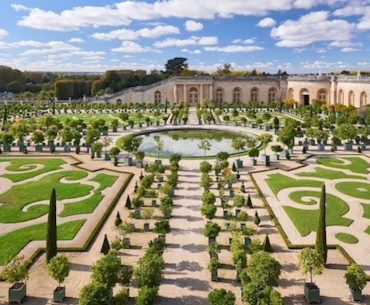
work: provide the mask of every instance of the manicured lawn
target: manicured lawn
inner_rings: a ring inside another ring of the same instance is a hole
[[[369,225],[365,231],[365,233],[369,234],[370,236],[370,227]]]
[[[338,233],[334,236],[340,241],[349,244],[354,244],[358,243],[358,238],[350,234],[346,233]]]
[[[42,224],[39,224],[20,229],[7,234],[0,237],[0,265],[6,264],[9,260],[11,258],[19,253],[29,242],[37,240],[45,240],[47,227],[46,223]],[[78,220],[70,222],[58,226],[57,234],[59,240],[72,240],[85,222],[85,220]]]
[[[88,123],[93,120],[103,119],[104,120],[109,124],[112,120],[118,118],[113,114],[98,114],[91,113],[87,114],[66,114],[56,115],[57,118],[63,123],[68,119],[80,119],[84,121],[86,123]]]
[[[318,202],[321,193],[318,191],[319,192],[311,191],[296,191],[289,194],[289,198],[293,201],[304,205],[314,205]],[[303,200],[303,197],[314,197],[318,199],[316,200],[312,198],[305,198],[305,200]]]
[[[62,168],[62,165],[66,163],[63,159],[51,158],[20,158],[0,158],[0,162],[11,162],[11,164],[4,169],[15,173],[8,173],[1,176],[9,179],[13,182],[17,182],[25,180],[29,178],[35,177],[41,174],[51,171],[57,170]],[[42,165],[42,168],[29,172],[23,172],[28,171],[36,168],[37,164]]]
[[[352,162],[350,164],[346,165],[343,161],[338,158],[328,157],[320,157],[317,162],[322,165],[341,169],[346,169],[351,171],[355,173],[364,174],[368,174],[370,165],[369,163],[361,158],[357,157],[342,157],[342,159]]]
[[[305,236],[317,230],[319,213],[319,209],[313,210],[304,210],[289,206],[284,206],[284,209],[301,235]],[[338,225],[341,226],[349,226],[353,221],[350,219],[345,218],[342,216],[348,212],[349,208],[346,202],[339,198],[331,194],[327,194],[327,225],[330,226]],[[318,196],[320,195],[320,192],[317,192]],[[319,198],[321,197],[313,196]]]
[[[100,187],[96,190],[94,192],[93,196],[84,200],[74,203],[69,203],[64,205],[64,210],[58,215],[61,217],[65,217],[73,215],[82,214],[91,214],[100,203],[104,197],[101,192],[105,189],[112,186],[115,182],[117,180],[117,176],[113,176],[101,173],[95,177],[90,181],[95,181],[99,183]]]
[[[0,206],[0,222],[5,223],[14,223],[21,222],[37,218],[47,213],[48,211],[48,205],[39,205],[31,207],[26,211],[22,211],[23,207],[31,203],[43,200],[49,200],[52,188],[56,188],[57,200],[76,198],[88,195],[93,188],[92,186],[79,183],[62,183],[59,181],[63,178],[72,181],[79,180],[87,176],[87,172],[79,170],[70,170],[51,174],[37,181],[28,182],[23,184],[13,186],[10,190],[0,195],[0,201],[3,205]]]
[[[275,173],[277,174],[271,174],[266,180],[266,181],[268,185],[275,195],[276,196],[279,192],[280,191],[287,188],[296,187],[316,187],[320,188],[322,186],[322,182],[311,180],[297,180],[284,175],[279,173]]]
[[[364,212],[363,217],[366,218],[370,219],[370,204],[363,204],[365,203],[361,204],[363,208]]]
[[[342,183],[337,183],[335,186],[337,190],[347,195],[351,196],[355,198],[364,199],[370,199],[370,185],[369,183],[355,182],[340,182]]]
[[[337,179],[341,179],[345,178],[350,179],[367,179],[366,177],[355,175],[348,175],[343,172],[339,171],[331,170],[321,167],[315,167],[315,171],[311,172],[304,172],[298,173],[295,175],[302,177],[315,177],[319,178],[332,180]]]

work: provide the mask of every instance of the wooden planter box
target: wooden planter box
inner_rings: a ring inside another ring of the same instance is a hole
[[[144,227],[143,228],[145,232],[148,232],[150,229],[150,224],[148,223],[144,223]]]
[[[136,160],[136,167],[139,168],[143,168],[143,160]]]
[[[16,303],[21,304],[24,298],[26,297],[27,287],[25,283],[16,283],[11,286],[8,291],[8,295],[9,303]]]
[[[43,146],[41,145],[36,145],[35,147],[35,151],[38,152],[42,152],[43,148]]]
[[[256,166],[257,164],[257,160],[255,159],[251,159],[251,164],[252,166]]]
[[[157,202],[154,198],[151,202],[151,204],[153,207],[157,206]]]
[[[211,272],[211,281],[218,281],[218,273],[217,269],[213,269]]]
[[[53,301],[59,303],[64,301],[65,297],[66,291],[65,287],[58,287],[54,290],[53,295]]]
[[[325,145],[321,143],[319,143],[318,146],[318,150],[320,151],[324,151],[325,149]]]
[[[64,145],[64,152],[66,153],[70,153],[71,152],[71,148],[70,145]]]
[[[351,151],[353,148],[353,143],[349,143],[351,142],[347,143],[344,143],[344,150],[347,151]]]
[[[251,238],[249,236],[245,236],[244,239],[244,245],[245,247],[249,247],[251,243]]]
[[[242,168],[243,166],[243,161],[241,159],[237,159],[236,161],[235,159],[235,164],[237,168]]]
[[[208,240],[208,245],[212,245],[211,244],[216,242],[216,238],[212,237],[209,237]]]
[[[11,146],[8,144],[4,144],[3,149],[4,152],[10,152],[11,150]]]
[[[305,298],[308,304],[310,304],[315,303],[320,304],[320,290],[316,284],[312,283],[305,283],[304,286],[304,292]]]
[[[352,301],[358,301],[358,302],[362,301],[362,290],[357,289],[353,289],[349,287],[348,290],[349,288],[350,297]]]
[[[262,157],[262,161],[265,165],[266,166],[270,166],[270,156],[268,155],[263,155]]]

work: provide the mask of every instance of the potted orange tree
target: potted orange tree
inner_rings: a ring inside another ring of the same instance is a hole
[[[346,281],[349,287],[350,296],[353,302],[354,301],[361,301],[362,299],[362,291],[363,289],[366,285],[367,279],[366,275],[362,269],[361,268],[361,267],[356,264],[351,264],[347,269],[347,271],[345,275]]]
[[[25,261],[23,256],[17,256],[12,259],[4,269],[2,273],[2,276],[7,282],[12,284],[8,291],[9,303],[15,302],[21,304],[23,300],[26,296],[27,287],[25,281],[28,277],[28,272],[27,267],[28,263]]]
[[[59,256],[54,256],[50,261],[47,266],[48,272],[51,277],[58,282],[58,286],[54,289],[53,296],[54,303],[55,302],[62,302],[65,298],[66,292],[66,288],[61,286],[61,282],[62,284],[67,276],[68,277],[70,270],[70,265],[68,259],[64,256]]]

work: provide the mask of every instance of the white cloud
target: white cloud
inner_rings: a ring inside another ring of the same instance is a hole
[[[346,6],[342,8],[335,11],[334,10],[334,15],[339,16],[347,17],[350,16],[362,16],[357,25],[357,29],[360,30],[369,30],[370,28],[370,3],[369,1],[357,2],[358,1],[351,3],[351,2]]]
[[[185,48],[185,49],[180,50],[185,53],[194,54],[200,54],[203,52],[199,49],[191,50]]]
[[[341,51],[342,52],[346,53],[349,52],[353,52],[358,51],[358,49],[350,47],[344,47],[346,48],[342,48]]]
[[[192,36],[190,38],[184,39],[178,39],[168,38],[162,41],[158,41],[154,43],[154,46],[158,48],[176,47],[195,46],[195,45],[199,46],[214,45],[218,44],[218,37],[214,36],[206,36],[202,37]]]
[[[269,17],[265,18],[259,21],[259,24],[258,22],[257,26],[265,28],[263,27],[274,27],[276,25],[276,21],[273,19]]]
[[[68,42],[73,43],[81,43],[86,42],[81,38],[74,37],[68,40],[70,41]]]
[[[19,4],[11,4],[11,6],[16,12],[23,11],[28,11],[29,9],[29,8],[23,5]]]
[[[319,61],[317,60],[313,62],[305,62],[301,63],[302,69],[306,70],[315,71],[315,72],[324,70],[341,69],[345,69],[350,67],[347,63],[340,61],[335,62],[331,62]]]
[[[0,39],[3,38],[8,35],[8,32],[5,30],[0,28]]]
[[[112,49],[113,52],[128,53],[138,53],[157,52],[157,53],[161,51],[159,51],[149,47],[142,46],[135,42],[131,41],[123,41],[121,47],[115,48]]]
[[[41,55],[57,53],[67,51],[75,51],[80,50],[79,48],[67,43],[60,41],[52,41],[42,44],[38,44],[36,43],[34,44],[35,48],[33,49],[27,50],[23,52],[20,54],[21,56],[34,55]]]
[[[187,31],[191,32],[195,32],[200,31],[203,29],[203,25],[202,23],[191,20],[187,20],[185,23],[185,27]]]
[[[231,46],[219,47],[205,47],[204,49],[205,51],[216,52],[232,53],[247,52],[252,52],[257,51],[265,49],[264,48],[257,46],[249,46],[233,45],[229,45]]]
[[[244,44],[253,44],[257,41],[256,40],[255,38],[250,38],[248,39],[244,39],[246,40],[242,41]]]
[[[286,11],[293,8],[310,8],[328,1],[320,0],[240,0],[227,1],[223,0],[166,0],[168,1],[157,0],[149,3],[141,0],[137,1],[123,1],[111,5],[101,6],[85,6],[75,7],[58,12],[44,10],[37,8],[29,8],[17,5],[12,7],[17,10],[29,10],[17,24],[39,29],[59,31],[67,31],[76,30],[82,27],[117,26],[128,25],[131,20],[157,20],[161,18],[183,18],[200,19],[229,18],[233,16],[262,16],[270,12],[279,11]],[[337,0],[328,0],[334,4]]]
[[[168,25],[160,25],[150,29],[148,28],[144,28],[136,31],[128,29],[122,29],[116,30],[106,33],[93,33],[92,37],[99,40],[112,40],[116,39],[123,40],[136,40],[140,38],[155,38],[166,35],[175,34],[179,34],[180,30],[177,27]]]
[[[338,19],[328,20],[329,13],[326,11],[320,11],[316,12],[313,12],[303,16],[297,20],[288,20],[271,30],[271,37],[278,39],[277,46],[284,47],[302,47],[320,41],[349,41],[352,37],[352,33],[354,29],[354,25],[344,20]]]

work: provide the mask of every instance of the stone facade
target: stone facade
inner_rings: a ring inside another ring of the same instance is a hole
[[[252,101],[259,102],[264,102],[284,100],[287,98],[293,99],[300,104],[310,104],[314,99],[331,104],[337,103],[359,107],[369,104],[370,86],[370,78],[359,76],[323,76],[319,75],[315,76],[291,76],[287,78],[275,76],[222,77],[201,76],[197,77],[175,77],[147,86],[142,86],[128,89],[117,93],[109,97],[108,101],[115,102],[129,102],[151,103],[155,101],[162,102],[166,100],[171,103],[183,102],[193,104],[203,101],[209,101],[213,100],[219,103],[223,102],[234,103],[239,102],[244,103]]]

